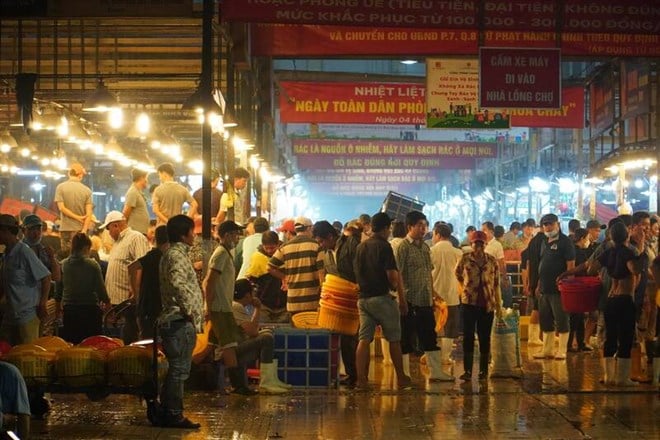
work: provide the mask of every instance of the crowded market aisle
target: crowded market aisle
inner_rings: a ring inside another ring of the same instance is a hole
[[[100,402],[91,402],[83,395],[55,395],[51,411],[44,420],[32,421],[33,438],[44,439],[177,439],[282,439],[289,440],[318,439],[581,439],[654,439],[660,437],[660,398],[657,387],[642,385],[632,388],[607,387],[597,382],[600,373],[599,358],[595,353],[570,354],[565,361],[533,360],[523,343],[524,376],[523,380],[493,379],[480,383],[475,379],[467,385],[460,382],[424,384],[416,359],[411,364],[412,375],[419,388],[412,391],[394,391],[394,374],[392,366],[383,366],[381,357],[372,361],[374,390],[361,393],[347,388],[305,390],[300,388],[285,396],[254,396],[220,395],[216,392],[194,390],[186,393],[187,414],[203,426],[196,432],[151,427],[146,418],[143,406],[135,396],[112,395]],[[453,370],[463,371],[460,362]]]

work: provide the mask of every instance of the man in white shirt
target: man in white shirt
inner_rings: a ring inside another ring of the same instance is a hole
[[[244,189],[246,188],[248,180],[250,176],[249,172],[244,168],[238,168],[235,169],[232,175],[232,182],[225,181],[222,195],[220,201],[220,207],[215,220],[216,224],[220,224],[226,220],[232,220],[241,225],[245,225],[246,221],[249,216],[245,211],[245,207]]]
[[[464,253],[460,250],[454,247],[450,240],[451,231],[448,225],[441,223],[435,226],[433,232],[433,245],[431,249],[431,261],[433,265],[432,276],[434,291],[445,301],[448,308],[448,319],[443,329],[441,341],[441,358],[443,364],[451,364],[450,356],[453,346],[454,338],[459,337],[460,321],[458,283],[454,274],[455,268]]]
[[[249,267],[252,256],[257,250],[261,243],[263,233],[269,230],[270,226],[267,219],[263,217],[258,217],[253,221],[254,233],[249,235],[243,239],[242,252],[242,261],[239,273],[238,274],[237,279],[241,279],[246,277],[246,273]]]
[[[506,275],[506,266],[504,256],[504,250],[502,245],[499,241],[495,239],[495,227],[493,223],[488,221],[481,224],[481,229],[486,235],[488,239],[484,252],[492,256],[497,260],[500,271],[501,279],[501,286],[503,293],[503,299],[506,295],[505,291],[511,287],[508,278]],[[508,299],[504,301],[508,304]]]
[[[125,218],[120,211],[111,211],[107,215],[101,229],[107,228],[110,235],[114,241],[109,257],[105,283],[108,294],[113,305],[117,305],[131,298],[136,298],[136,293],[133,289],[128,269],[129,265],[149,252],[150,246],[145,236],[129,227]],[[125,324],[122,330],[122,338],[127,345],[137,340],[138,330],[134,304],[124,311]]]

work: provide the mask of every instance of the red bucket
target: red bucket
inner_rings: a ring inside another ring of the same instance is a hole
[[[558,285],[561,296],[562,306],[565,312],[570,313],[587,313],[596,310],[598,306],[601,290],[600,280],[596,277],[575,277],[577,278],[563,280]]]

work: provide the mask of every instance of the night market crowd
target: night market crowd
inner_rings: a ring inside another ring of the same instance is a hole
[[[206,357],[231,383],[232,392],[245,395],[289,393],[291,386],[278,378],[272,325],[289,324],[295,314],[318,310],[326,273],[355,284],[358,292],[359,331],[339,337],[345,374],[340,385],[369,391],[370,344],[380,335],[385,363],[393,364],[399,390],[411,389],[410,357],[424,356],[428,381],[454,381],[451,355],[455,343],[461,340],[464,371],[459,380],[488,379],[493,323],[508,310],[520,304],[507,271],[507,260],[520,261],[521,291],[529,310],[528,345],[540,347],[533,358],[562,360],[571,355],[602,349],[603,382],[613,386],[631,386],[642,380],[658,384],[660,365],[657,280],[660,270],[658,251],[658,217],[642,211],[617,216],[602,226],[597,220],[568,222],[566,234],[557,215],[551,213],[504,228],[489,221],[467,228],[462,242],[455,235],[452,225],[438,220],[432,226],[424,213],[414,210],[395,220],[386,213],[363,214],[344,223],[298,217],[285,220],[274,230],[266,217],[249,217],[244,209],[248,171],[239,167],[218,191],[219,173],[212,171],[212,240],[202,240],[202,193],[191,193],[175,179],[174,167],[167,162],[158,167],[159,184],[147,199],[147,172],[133,169],[123,210],[108,212],[103,223],[94,219],[91,191],[82,181],[87,171],[79,163],[71,166],[68,180],[57,186],[54,200],[61,216],[51,223],[30,212],[0,215],[0,245],[4,246],[1,277],[3,305],[0,339],[12,345],[28,344],[44,334],[50,313],[62,321],[57,334],[72,344],[104,332],[103,313],[121,305],[125,321],[121,336],[125,344],[158,336],[169,366],[153,423],[166,427],[195,429],[201,426],[184,416],[184,385],[190,374],[194,356]],[[19,430],[29,431],[30,404],[19,371],[9,363],[0,362],[2,412],[19,415]],[[587,275],[598,276],[601,287],[598,308],[588,313],[567,313],[562,306],[560,287],[565,280]],[[644,352],[649,364],[647,377],[630,377],[634,352]],[[245,371],[258,360],[259,390],[252,389]],[[210,342],[202,353],[194,353],[198,335],[205,334]],[[438,307],[446,309],[446,321],[441,329],[436,324]],[[149,205],[156,218],[151,220]]]

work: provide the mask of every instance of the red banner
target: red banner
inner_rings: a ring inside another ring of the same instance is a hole
[[[410,56],[465,55],[474,55],[478,53],[478,32],[469,29],[455,30],[449,29],[403,28],[340,26],[292,25],[257,24],[251,27],[252,53],[256,56],[326,56],[349,55],[400,55],[404,53]],[[587,56],[660,57],[660,35],[563,32],[561,36],[560,47],[564,56]],[[484,46],[500,47],[557,48],[557,34],[552,32],[494,31],[485,31],[484,36]]]
[[[584,128],[584,116],[585,112],[584,95],[584,91],[583,87],[567,87],[562,89],[562,95],[561,100],[562,104],[560,109],[513,109],[510,111],[511,117],[511,125],[515,127],[567,128],[573,128],[580,129]]]
[[[599,73],[590,85],[590,135],[592,139],[597,137],[614,124],[614,109],[615,105],[614,90],[614,74],[612,68],[608,67]]]
[[[563,31],[656,34],[660,31],[660,8],[644,0],[559,0],[541,2],[537,0],[464,0],[459,2],[439,0],[268,0],[223,0],[220,4],[220,15],[224,20],[245,22],[397,27],[415,27],[477,30],[482,23],[485,30],[556,32],[558,16]]]
[[[621,63],[620,74],[620,96],[621,118],[625,119],[649,113],[651,106],[650,104],[651,98],[650,63],[645,60],[626,60]]]
[[[561,102],[561,84],[560,51],[556,49],[523,49],[501,48],[480,48],[479,69],[479,108],[536,108],[559,109]]]
[[[323,83],[281,81],[279,95],[280,118],[283,123],[339,123],[374,124],[424,124],[425,86],[420,84],[393,83]]]

